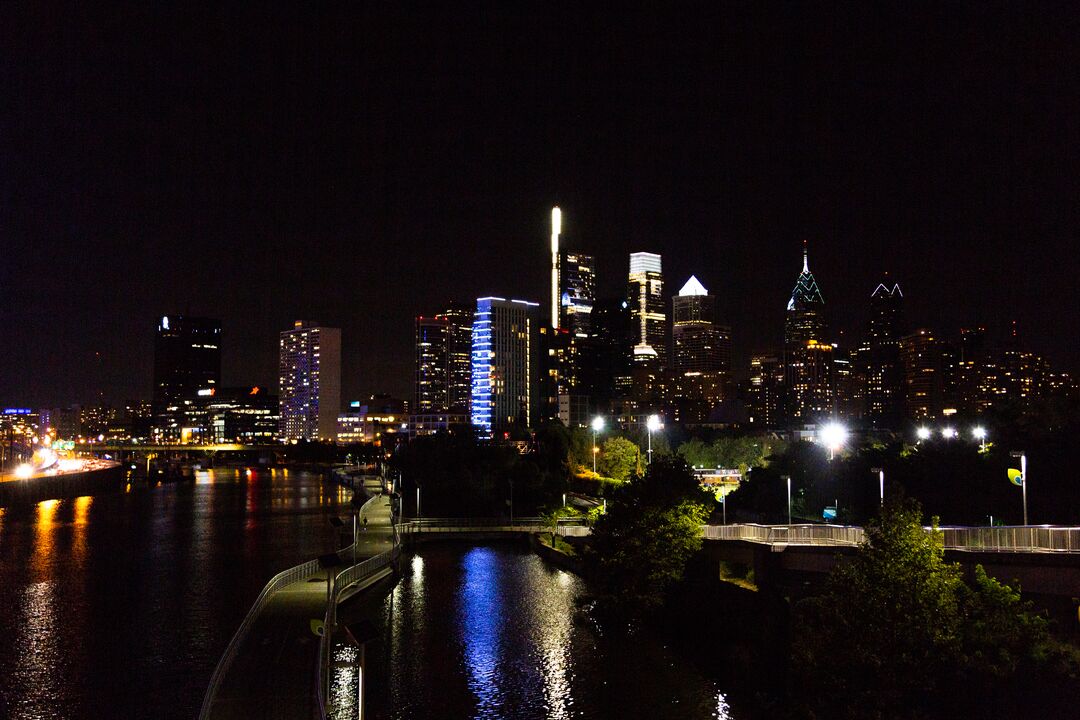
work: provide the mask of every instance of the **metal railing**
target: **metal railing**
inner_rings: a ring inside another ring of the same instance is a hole
[[[862,527],[830,525],[802,525],[780,526],[749,524],[736,524],[732,525],[702,525],[704,539],[713,540],[740,540],[771,544],[822,545],[857,545],[865,538]]]
[[[939,527],[945,549],[960,550],[979,550],[1009,552],[1080,552],[1080,527],[1030,526],[963,527]],[[703,526],[703,537],[710,540],[738,540],[770,544],[815,545],[857,545],[865,539],[863,528],[855,526],[823,525],[809,524],[787,526],[783,525],[734,524],[721,526],[711,525]],[[928,533],[932,527],[925,527]]]
[[[240,644],[262,610],[276,591],[286,586],[314,575],[319,569],[318,560],[312,560],[288,569],[274,576],[264,587],[232,637],[213,672],[199,712],[199,719],[204,720],[210,717],[211,708],[221,683],[238,650]]]
[[[369,578],[389,566],[401,555],[401,545],[396,543],[392,549],[367,559],[348,568],[335,575],[324,619],[323,630],[319,643],[316,671],[317,677],[317,695],[319,711],[319,717],[324,719],[328,717],[327,706],[327,678],[330,671],[330,657],[333,629],[336,624],[336,609],[341,592],[350,586]],[[351,546],[344,551],[351,550]]]
[[[1080,527],[1030,526],[996,526],[994,527],[940,527],[946,549],[999,551],[1004,552],[1080,552]]]

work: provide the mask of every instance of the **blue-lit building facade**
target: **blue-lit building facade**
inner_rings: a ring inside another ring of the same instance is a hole
[[[472,361],[470,415],[471,424],[487,434],[515,425],[526,427],[535,424],[539,403],[539,391],[536,373],[538,368],[537,355],[539,320],[539,303],[493,297],[478,298],[472,329]]]

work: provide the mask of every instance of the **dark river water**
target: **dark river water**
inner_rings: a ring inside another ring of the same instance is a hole
[[[349,497],[323,484],[319,476],[294,470],[216,470],[197,474],[196,482],[134,487],[130,492],[40,503],[22,508],[0,508],[0,718],[194,718],[217,659],[265,582],[281,570],[333,549],[337,538],[328,520]]]
[[[600,719],[733,718],[724,688],[701,676],[694,667],[644,631],[628,633],[622,628],[603,629],[576,602],[586,589],[581,578],[551,566],[522,545],[506,543],[487,545],[446,543],[423,545],[415,555],[405,556],[402,575],[389,591],[369,593],[341,611],[340,620],[366,627],[372,640],[364,647],[364,718],[373,719],[474,718],[478,720],[595,718]],[[337,707],[336,719],[355,718],[359,694],[356,650],[346,646],[337,648],[332,697]]]
[[[0,508],[0,718],[194,718],[217,659],[265,582],[278,571],[334,549],[337,538],[327,519],[344,511],[348,492],[324,486],[319,476],[295,470],[218,470],[200,473],[194,482],[132,488],[129,492],[42,503],[21,508]],[[367,619],[374,638],[366,647],[366,718],[730,718],[725,691],[656,641],[643,634],[605,631],[575,606],[585,587],[578,577],[554,568],[518,545],[435,544],[404,558],[402,577],[344,607],[341,620]],[[358,687],[352,651],[342,648],[334,679],[341,719],[355,711]]]

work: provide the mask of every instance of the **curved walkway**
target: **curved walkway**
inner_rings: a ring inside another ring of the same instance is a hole
[[[209,714],[210,718],[278,718],[294,720],[318,715],[315,668],[319,649],[319,637],[312,631],[312,620],[322,622],[327,606],[327,570],[319,570],[314,574],[286,586],[273,594],[240,644],[213,698]],[[358,562],[391,549],[392,539],[389,496],[377,495],[361,508],[361,517],[368,520],[358,534],[356,558]],[[338,552],[344,562],[351,562],[353,553],[348,549]]]

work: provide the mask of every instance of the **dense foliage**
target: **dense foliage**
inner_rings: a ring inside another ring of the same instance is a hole
[[[970,584],[964,582],[960,565],[945,562],[939,533],[928,533],[921,527],[921,510],[915,502],[898,500],[887,503],[881,519],[866,525],[867,541],[852,560],[838,564],[821,595],[801,601],[795,607],[793,658],[796,696],[808,716],[863,718],[966,716],[1004,691],[1019,674],[1043,673],[1050,657],[1056,653],[1068,679],[1068,655],[1050,640],[1046,620],[1021,601],[1018,591],[994,580],[978,567]]]
[[[669,585],[682,577],[687,560],[701,548],[700,526],[708,516],[713,502],[709,494],[702,491],[685,461],[676,457],[657,457],[643,475],[635,477],[619,487],[609,496],[608,509],[595,523],[590,541],[588,561],[603,592],[623,608],[632,611],[647,610],[659,606]]]

